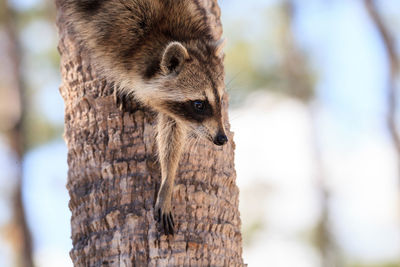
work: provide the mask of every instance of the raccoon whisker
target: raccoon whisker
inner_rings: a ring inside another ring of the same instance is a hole
[[[190,158],[191,149],[193,142],[193,138],[187,138],[186,144],[186,148],[189,152],[188,158]]]
[[[192,156],[193,151],[193,147],[195,144],[195,140],[197,139],[193,138],[191,141],[189,148],[189,158],[193,157]]]
[[[230,117],[230,121],[232,121],[237,120],[237,119],[242,117],[243,116],[243,112],[237,114],[233,117]]]
[[[196,150],[194,150],[197,145],[198,139],[199,141],[199,136],[197,135],[196,137],[192,139],[192,140],[190,148],[189,157],[193,157],[192,156],[195,151]],[[197,153],[196,151],[195,155]]]
[[[194,152],[197,156],[198,152],[198,148],[199,146],[198,145],[200,141],[201,137],[199,134],[196,139],[196,141],[194,147]]]
[[[190,152],[197,154],[198,152],[198,146],[200,142],[204,135],[204,131],[202,131],[198,129],[194,129],[196,133],[195,144],[194,142],[193,150]]]
[[[239,71],[226,83],[226,88],[228,88],[231,83],[240,75],[242,74],[243,70]]]

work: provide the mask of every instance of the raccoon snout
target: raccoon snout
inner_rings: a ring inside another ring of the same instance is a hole
[[[219,146],[221,146],[227,143],[228,139],[226,135],[224,134],[219,134],[214,138],[214,142],[213,140],[214,144],[215,144]]]

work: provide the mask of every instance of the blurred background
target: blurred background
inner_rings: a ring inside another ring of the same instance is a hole
[[[219,0],[226,39],[226,82],[230,97],[230,121],[235,134],[237,182],[240,189],[240,205],[244,244],[243,257],[248,266],[297,267],[378,267],[400,266],[400,141],[397,97],[400,86],[400,0],[247,0]],[[37,266],[72,266],[68,253],[71,248],[68,201],[68,193],[65,187],[67,174],[67,151],[63,138],[63,102],[58,90],[60,79],[54,4],[49,0],[0,0],[0,266],[20,266],[33,263]]]

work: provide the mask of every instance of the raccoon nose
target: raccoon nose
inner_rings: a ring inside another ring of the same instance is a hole
[[[221,146],[227,143],[228,139],[226,135],[224,134],[218,134],[214,140],[214,144],[215,144],[219,146]]]

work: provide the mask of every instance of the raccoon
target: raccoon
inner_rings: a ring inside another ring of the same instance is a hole
[[[207,22],[207,11],[195,0],[58,0],[66,18],[69,31],[88,53],[95,69],[103,76],[116,84],[117,93],[122,96],[135,99],[145,106],[157,112],[157,138],[158,156],[161,168],[161,184],[155,205],[155,214],[165,234],[174,234],[174,224],[171,202],[174,182],[183,147],[188,136],[193,132],[219,146],[226,144],[228,140],[224,126],[225,122],[222,112],[222,100],[225,93],[223,57],[224,40],[213,40],[212,30]]]

